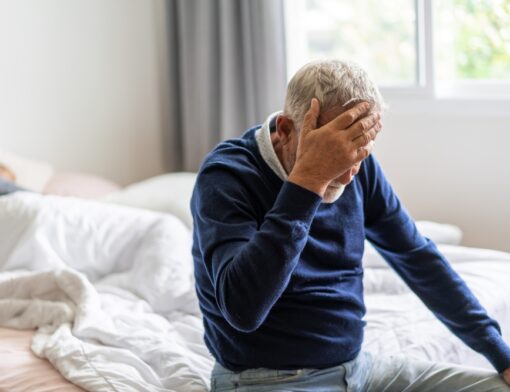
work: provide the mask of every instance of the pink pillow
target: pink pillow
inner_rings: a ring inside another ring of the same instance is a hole
[[[43,191],[44,194],[53,194],[63,196],[71,196],[89,199],[100,198],[117,191],[121,189],[119,185],[109,180],[96,176],[82,173],[64,172],[62,173],[58,173],[51,178],[46,185]]]

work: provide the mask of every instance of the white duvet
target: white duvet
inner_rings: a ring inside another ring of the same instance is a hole
[[[364,349],[375,353],[386,354],[402,353],[413,357],[493,369],[489,362],[481,355],[472,350],[453,334],[440,322],[433,315],[407,287],[394,271],[385,265],[381,258],[379,268],[365,268],[364,284],[365,288],[365,302],[368,310],[366,318],[367,324],[365,331]],[[499,322],[506,342],[510,344],[510,254],[505,252],[448,245],[438,245],[440,250],[452,264],[454,269],[461,275],[491,316]],[[366,256],[374,256],[369,248]]]
[[[207,391],[213,360],[203,342],[203,327],[195,295],[191,255],[191,233],[179,220],[170,215],[76,199],[45,196],[20,192],[0,199],[0,326],[23,329],[38,327],[31,347],[36,355],[47,358],[67,379],[89,391]],[[393,271],[387,267],[372,250],[368,248],[365,259],[370,266],[365,271],[366,302],[368,307],[365,349],[384,354],[404,353],[416,357],[482,366],[489,366],[485,359],[472,351],[445,329],[405,286]],[[441,249],[451,261],[493,316],[500,321],[507,338],[510,328],[510,254],[501,252],[442,245]]]
[[[205,391],[209,383],[208,377],[213,361],[202,341],[203,328],[195,295],[190,251],[191,241],[189,230],[173,216],[75,199],[44,196],[28,193],[17,193],[0,199],[0,280],[0,325],[20,329],[39,327],[31,345],[35,354],[46,358],[68,379],[88,391]]]

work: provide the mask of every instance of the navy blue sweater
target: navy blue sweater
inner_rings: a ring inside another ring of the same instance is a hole
[[[256,128],[249,130],[240,138],[222,142],[207,156],[199,172],[191,203],[194,226],[193,254],[197,291],[205,329],[205,343],[216,360],[225,367],[235,371],[259,367],[282,369],[331,367],[352,359],[359,353],[362,344],[365,312],[362,280],[363,274],[362,259],[365,237],[371,242],[385,259],[442,322],[468,345],[488,358],[499,372],[510,366],[510,349],[502,339],[497,322],[490,318],[469,289],[432,242],[419,233],[412,219],[397,198],[373,154],[363,161],[358,174],[336,202],[327,204],[316,194],[290,182],[283,182],[271,169],[260,155],[254,136]]]

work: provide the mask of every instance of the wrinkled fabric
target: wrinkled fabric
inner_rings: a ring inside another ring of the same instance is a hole
[[[26,193],[17,193],[0,199],[0,286],[0,326],[21,329],[37,328],[31,347],[33,352],[41,358],[47,358],[64,377],[88,391],[206,391],[210,380],[205,376],[213,365],[202,343],[202,328],[193,288],[189,230],[173,216],[75,199],[44,196]]]

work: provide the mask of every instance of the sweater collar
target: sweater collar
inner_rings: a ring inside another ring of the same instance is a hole
[[[282,181],[287,181],[288,175],[282,165],[275,151],[271,141],[270,130],[270,122],[283,112],[279,111],[271,114],[262,125],[255,133],[255,137],[258,148],[261,155],[264,160],[272,170]]]

